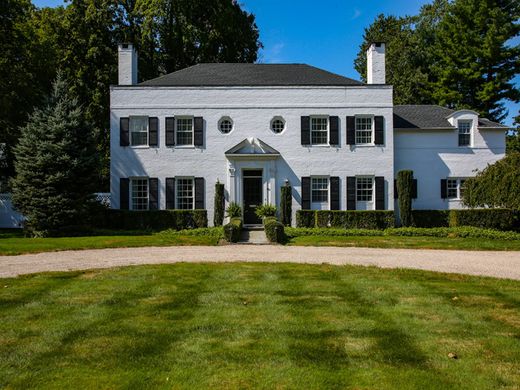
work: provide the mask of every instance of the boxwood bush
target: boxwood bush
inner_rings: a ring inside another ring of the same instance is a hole
[[[520,226],[519,212],[514,210],[506,209],[457,209],[453,210],[414,210],[413,213],[414,226],[422,228],[449,227],[471,226],[490,229],[507,230],[517,230]]]
[[[412,219],[415,227],[425,228],[440,227],[449,227],[449,210],[412,210]]]
[[[284,225],[280,222],[274,217],[268,217],[263,219],[264,230],[267,238],[269,242],[276,243],[283,243],[285,240],[285,236]]]
[[[297,227],[308,228],[316,227],[321,228],[325,228],[329,227],[333,228],[356,229],[383,229],[395,226],[395,216],[393,211],[331,211],[321,210],[317,211],[305,210],[299,210],[297,213]]]
[[[232,218],[231,218],[230,222],[225,225],[224,226],[224,237],[226,241],[231,242],[238,242],[240,238],[241,233],[243,224],[241,218],[236,217]]]
[[[122,230],[158,230],[171,229],[176,230],[200,228],[208,227],[207,210],[163,210],[135,211],[112,209],[106,209],[100,217],[96,227],[111,229]]]

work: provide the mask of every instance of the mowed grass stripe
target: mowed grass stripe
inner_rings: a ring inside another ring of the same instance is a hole
[[[519,386],[520,328],[520,282],[408,270],[388,270],[350,266],[277,264],[183,264],[133,267],[79,272],[42,274],[4,280],[0,295],[0,388],[278,388],[514,388]],[[448,352],[457,353],[458,360],[448,358]]]

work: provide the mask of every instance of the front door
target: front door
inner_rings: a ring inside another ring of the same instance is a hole
[[[245,170],[243,173],[243,198],[244,220],[244,224],[261,224],[261,220],[255,213],[256,208],[262,204],[263,192],[262,170]]]

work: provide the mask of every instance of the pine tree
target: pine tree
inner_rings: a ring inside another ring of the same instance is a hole
[[[92,128],[85,119],[82,108],[78,106],[76,98],[72,96],[66,83],[59,74],[47,103],[43,108],[37,109],[30,115],[27,125],[21,129],[21,136],[18,144],[15,148],[15,163],[16,177],[12,180],[13,201],[18,210],[27,218],[26,227],[35,236],[55,235],[69,227],[83,224],[96,187],[96,172],[98,168],[98,158],[91,133]]]
[[[439,24],[434,49],[435,64],[431,67],[435,77],[433,96],[438,103],[455,109],[470,108],[477,111],[481,115],[495,121],[501,121],[506,117],[507,113],[503,103],[504,98],[513,101],[520,100],[520,90],[511,82],[520,69],[520,45],[512,46],[508,42],[519,34],[520,26],[517,22],[520,15],[520,2],[509,0],[456,0]]]

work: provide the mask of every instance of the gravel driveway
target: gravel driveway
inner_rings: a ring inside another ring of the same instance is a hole
[[[131,265],[188,262],[233,262],[237,261],[254,262],[287,262],[319,264],[324,263],[339,265],[353,264],[386,268],[408,268],[453,273],[488,276],[520,280],[520,252],[398,249],[321,247],[298,247],[267,245],[258,246],[252,245],[230,245],[213,247],[195,246],[124,248],[54,252],[13,256],[0,256],[0,277],[13,277],[18,275],[49,271],[57,271],[80,270],[94,268],[105,268]]]

